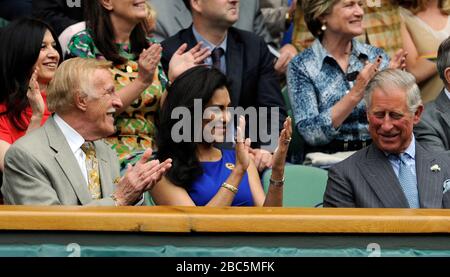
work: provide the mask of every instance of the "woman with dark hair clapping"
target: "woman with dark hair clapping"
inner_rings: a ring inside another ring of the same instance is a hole
[[[220,143],[225,141],[228,124],[233,117],[229,112],[230,98],[226,76],[222,74],[219,70],[201,66],[190,69],[179,76],[169,88],[167,98],[161,110],[160,123],[158,137],[159,159],[173,158],[172,167],[163,179],[155,185],[151,192],[152,199],[159,205],[205,206],[281,206],[283,197],[284,165],[292,131],[289,117],[284,123],[284,128],[280,134],[278,147],[274,154],[270,186],[267,195],[265,195],[256,166],[249,157],[250,139],[244,139],[245,122],[244,118],[240,117],[238,126],[235,150],[226,150],[215,147],[214,143]],[[174,119],[173,112],[177,110],[189,110],[188,121],[183,117],[182,121]],[[180,123],[183,123],[183,139],[175,137]],[[201,111],[201,125],[197,126],[196,113]],[[200,140],[195,134],[202,134]]]
[[[47,108],[45,91],[60,62],[61,48],[52,29],[45,23],[35,19],[26,18],[11,22],[7,27],[2,29],[0,37],[0,121],[0,171],[4,166],[4,156],[10,145],[25,134],[41,126],[50,114]]]

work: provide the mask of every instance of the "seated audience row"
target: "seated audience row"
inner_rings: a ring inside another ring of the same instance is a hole
[[[42,127],[20,139],[10,147],[5,157],[4,183],[2,189],[6,204],[53,205],[132,205],[141,204],[143,193],[152,189],[172,165],[172,158],[167,158],[161,163],[157,160],[150,160],[152,153],[151,148],[147,149],[135,165],[128,164],[124,177],[120,177],[117,157],[113,150],[101,140],[114,132],[113,112],[122,107],[122,102],[116,91],[110,70],[112,63],[93,59],[74,58],[63,62],[50,83],[47,93],[49,109],[55,112]],[[156,186],[153,194],[158,203],[185,205],[192,196],[189,204],[224,206],[230,205],[236,196],[236,204],[251,206],[256,205],[281,206],[282,201],[284,164],[291,134],[290,119],[286,120],[279,139],[280,143],[276,152],[270,188],[266,199],[256,169],[249,156],[250,140],[244,139],[245,121],[241,116],[237,134],[236,155],[232,151],[220,150],[205,142],[193,143],[194,133],[189,142],[178,146],[166,141],[175,139],[171,136],[172,128],[165,130],[170,136],[162,136],[162,155],[168,152],[166,146],[173,149],[174,163],[176,170],[170,171],[167,177]],[[192,106],[197,96],[206,102],[205,107],[211,106],[220,107],[220,112],[202,124],[205,130],[210,121],[214,121],[218,127],[212,129],[211,133],[218,141],[222,141],[226,131],[223,127],[230,118],[227,109],[230,99],[226,85],[226,78],[219,70],[197,67],[187,71],[174,81],[172,93],[168,97],[162,117],[164,122],[170,121],[172,111],[178,107]],[[214,182],[210,182],[212,173],[207,166],[200,168],[199,161],[213,162],[218,158],[223,179],[214,178]],[[205,80],[206,84],[198,82],[198,78]],[[171,184],[168,180],[175,180],[176,184]],[[166,127],[174,126],[168,122]],[[186,163],[186,158],[193,159]],[[183,186],[187,190],[182,193]]]

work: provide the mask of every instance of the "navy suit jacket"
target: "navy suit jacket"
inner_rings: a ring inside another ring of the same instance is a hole
[[[230,91],[231,105],[234,107],[239,106],[244,108],[251,107],[267,107],[269,111],[268,119],[270,116],[270,107],[279,107],[279,130],[282,129],[286,114],[285,104],[282,96],[278,78],[274,70],[274,57],[269,51],[266,44],[262,38],[250,32],[245,31],[230,27],[228,31],[226,58],[227,76],[231,83]],[[188,49],[194,47],[197,43],[191,27],[182,30],[175,35],[162,42],[163,52],[161,61],[165,71],[168,72],[168,67],[170,59],[175,51],[184,43],[188,43]],[[259,146],[259,141],[255,146]]]

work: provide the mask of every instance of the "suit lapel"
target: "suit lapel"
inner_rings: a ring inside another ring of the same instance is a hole
[[[99,163],[99,170],[101,185],[102,193],[102,197],[106,197],[113,193],[112,188],[113,180],[111,179],[111,175],[109,174],[110,170],[108,163],[108,157],[107,153],[103,150],[102,143],[98,141],[95,141],[94,144],[96,148],[96,156]]]
[[[416,159],[415,157],[416,167],[417,183],[419,196],[420,208],[441,208],[442,204],[442,183],[443,178],[442,176],[443,172],[435,172],[431,171],[431,167],[435,164],[439,166],[439,162],[435,160],[434,156],[429,155],[427,151],[416,141]]]
[[[437,109],[441,112],[442,117],[446,123],[448,128],[449,126],[450,128],[450,110],[447,108],[450,107],[450,100],[445,93],[444,89],[440,94],[435,102],[436,104]]]
[[[406,208],[410,207],[403,192],[397,177],[389,161],[382,151],[381,151],[372,143],[367,150],[367,158],[363,163],[357,164],[361,172],[368,184],[373,190],[384,207]]]
[[[239,104],[243,74],[244,49],[242,43],[235,37],[234,37],[232,32],[228,32],[227,43],[226,61],[227,67],[227,77],[232,80],[231,87],[231,102],[232,106],[238,106]]]
[[[60,166],[61,169],[69,181],[79,200],[82,205],[88,204],[92,199],[87,187],[86,181],[83,177],[82,173],[73,153],[70,148],[63,134],[52,117],[47,120],[48,124],[43,125],[47,134],[49,141],[49,146],[56,152],[54,157]]]
[[[197,43],[197,41],[194,35],[193,30],[193,25],[191,25],[186,31],[181,33],[181,37],[182,43],[185,42],[188,44],[188,48],[186,49],[190,49],[194,47]]]

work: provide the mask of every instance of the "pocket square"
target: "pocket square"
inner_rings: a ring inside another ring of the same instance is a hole
[[[444,181],[443,186],[443,194],[444,194],[448,191],[450,190],[450,179],[448,179]]]

